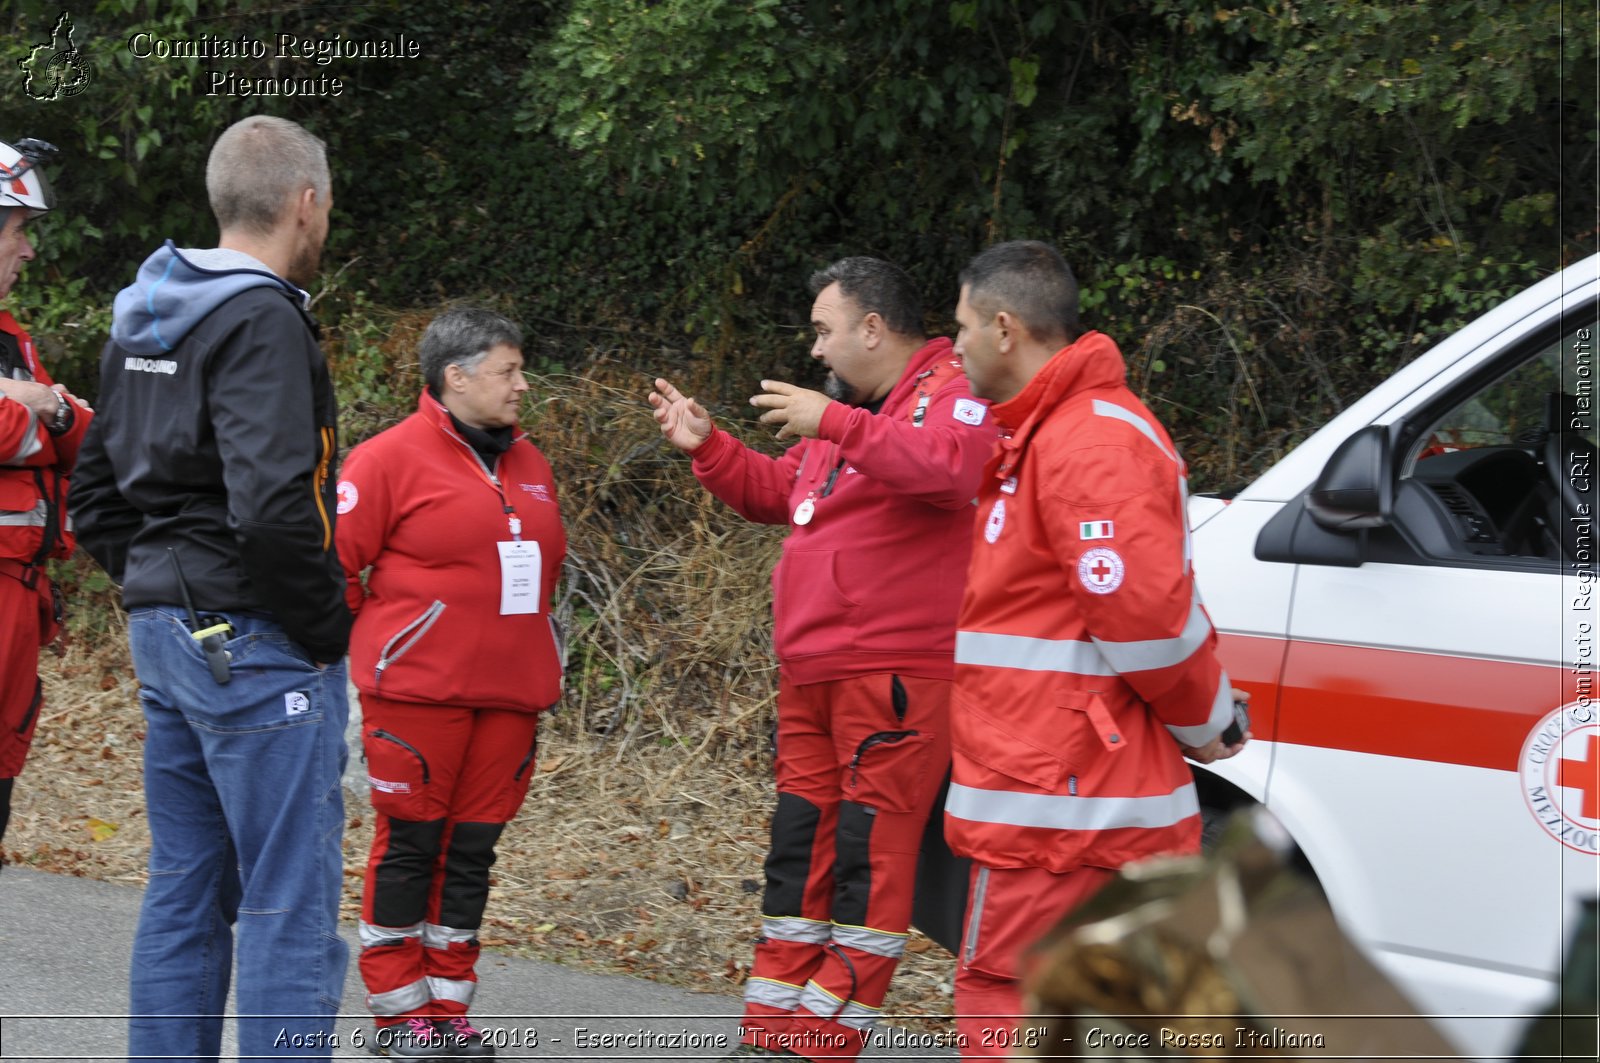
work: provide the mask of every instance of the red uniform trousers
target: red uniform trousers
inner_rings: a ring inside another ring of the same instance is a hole
[[[1026,1054],[1026,1049],[1038,1043],[1039,1034],[1028,1026],[1022,1014],[1021,980],[1026,972],[1026,951],[1068,914],[1087,901],[1116,876],[1116,871],[1091,866],[1057,874],[1042,868],[989,868],[973,863],[954,988],[954,999],[958,1040],[962,1060],[1008,1059]]]
[[[0,839],[3,839],[10,812],[12,780],[21,773],[42,708],[42,691],[38,676],[38,662],[41,645],[53,636],[54,626],[49,611],[52,607],[50,583],[42,571],[36,571],[37,584],[30,589],[20,578],[23,566],[20,562],[0,558]]]
[[[522,803],[534,768],[537,713],[398,702],[362,694],[363,739],[376,824],[363,892],[360,968],[368,992],[367,1004],[380,1028],[416,1017],[443,1018],[467,1013],[475,988],[478,939],[498,837]]]
[[[949,760],[948,716],[951,682],[880,674],[802,685],[781,681],[778,700],[777,802],[767,862],[762,928],[745,994],[742,1042],[813,1058],[855,1058],[877,1020],[891,978],[908,938],[916,867],[924,828]]]

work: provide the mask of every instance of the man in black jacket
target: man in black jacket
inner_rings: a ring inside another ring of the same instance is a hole
[[[150,873],[131,960],[130,1058],[217,1059],[233,952],[238,951],[239,1053],[327,1059],[331,1035],[345,974],[346,950],[337,933],[342,864],[346,648],[350,624],[333,537],[336,411],[329,375],[302,287],[314,277],[328,229],[331,189],[323,143],[291,121],[257,115],[224,131],[207,161],[206,186],[221,232],[216,249],[180,250],[168,240],[115,300],[112,336],[101,358],[100,415],[84,443],[71,504],[81,542],[121,585],[146,724],[145,787],[151,836]]]

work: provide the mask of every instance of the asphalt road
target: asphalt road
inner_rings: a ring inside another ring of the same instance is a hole
[[[138,888],[9,867],[0,872],[0,1058],[38,1060],[113,1060],[126,1058],[127,965],[142,891]],[[486,949],[479,967],[480,984],[473,1013],[481,1028],[504,1030],[499,1059],[573,1060],[719,1059],[734,1046],[739,1000],[732,996],[699,994],[638,979],[585,973],[559,965],[503,956]],[[345,928],[352,956],[333,1058],[365,1060],[372,1026],[361,1006],[363,994],[356,972],[354,927]],[[920,1035],[885,1028],[865,1055],[882,1058],[954,1059],[954,1051],[926,1047]],[[224,1050],[234,1051],[230,1024]]]

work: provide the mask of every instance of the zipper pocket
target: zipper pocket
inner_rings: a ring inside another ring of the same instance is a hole
[[[375,667],[375,688],[381,684],[382,675],[386,668],[400,658],[424,636],[437,620],[446,607],[442,600],[436,599],[424,612],[389,639],[382,649]],[[404,639],[404,643],[395,648]]]
[[[421,768],[423,785],[428,785],[430,778],[429,768],[426,759],[414,746],[402,739],[382,729],[376,729],[369,734],[373,739],[387,741],[397,745],[411,753],[417,760]]]
[[[34,693],[28,707],[16,729],[18,735],[26,733],[42,702],[42,679],[36,678],[36,684]]]
[[[513,775],[513,781],[520,781],[523,774],[529,767],[535,756],[537,748],[537,738],[535,738],[527,753]]]
[[[893,732],[879,732],[868,736],[859,746],[849,763],[850,775],[850,786],[853,790],[857,783],[859,763],[866,752],[877,745],[900,742],[907,738],[916,736],[920,733],[915,730]]]

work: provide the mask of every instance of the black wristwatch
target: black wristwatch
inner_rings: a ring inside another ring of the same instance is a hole
[[[65,395],[57,392],[58,405],[54,417],[46,427],[51,434],[60,434],[66,431],[72,423],[72,412],[71,405]]]

